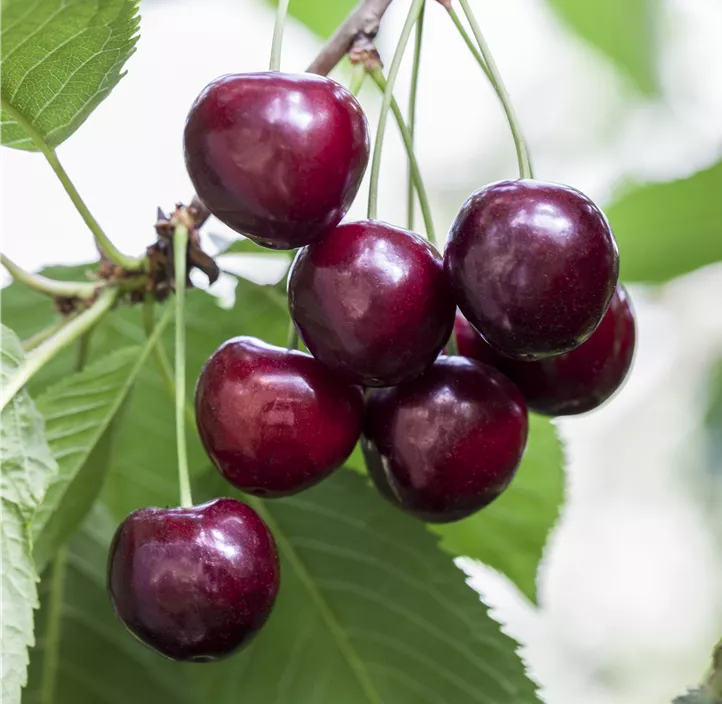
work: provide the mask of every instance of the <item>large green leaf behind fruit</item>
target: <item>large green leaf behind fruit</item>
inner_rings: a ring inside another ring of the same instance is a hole
[[[362,478],[342,469],[332,479],[296,498],[264,504],[263,511],[279,541],[283,559],[282,591],[276,612],[258,640],[245,654],[215,666],[177,667],[179,687],[186,677],[193,702],[238,703],[240,696],[256,704],[318,701],[451,702],[536,702],[534,691],[515,652],[516,644],[505,636],[455,566],[423,524],[388,506]],[[108,673],[109,659],[123,658],[108,701],[146,701],[132,689],[131,674],[137,666],[139,679],[147,677],[147,662],[160,662],[107,616],[109,609],[101,580],[94,578],[96,594],[87,593],[91,581],[72,571],[73,563],[89,574],[88,553],[76,558],[74,542],[69,555],[61,634],[58,702],[71,701],[75,693],[88,698],[103,678],[87,677],[85,662],[91,662],[91,673]],[[115,524],[130,510],[146,504],[167,505],[178,501],[172,404],[153,367],[146,364],[126,408],[104,494]],[[235,307],[223,312],[209,296],[195,291],[188,299],[189,380],[194,379],[206,358],[221,341],[237,333],[256,334],[277,343],[284,338],[288,320],[285,302],[276,289],[239,281]],[[109,348],[142,342],[137,310],[120,310],[94,332],[91,360],[103,355]],[[190,433],[195,499],[233,492],[209,466],[194,434]],[[33,655],[33,673],[41,668],[42,654]],[[94,561],[105,560],[102,546],[97,546]],[[103,566],[94,565],[92,572],[99,575]],[[166,701],[185,701],[166,694]]]
[[[1,13],[2,35],[0,92],[2,96],[2,144],[16,148],[36,150],[21,122],[29,123],[50,148],[61,143],[77,129],[120,80],[123,66],[134,50],[138,34],[138,0],[3,0]]]
[[[57,470],[57,466],[45,440],[43,420],[27,392],[23,389],[4,407],[0,421],[0,444],[2,451],[0,466],[0,498],[2,505],[0,529],[0,585],[2,597],[0,634],[2,669],[0,698],[4,704],[15,704],[20,701],[21,688],[25,685],[28,660],[27,648],[34,644],[33,611],[37,606],[37,576],[32,557],[31,527],[35,512]],[[4,393],[5,381],[19,367],[24,357],[20,341],[12,331],[3,324],[1,334],[2,343],[0,373]]]

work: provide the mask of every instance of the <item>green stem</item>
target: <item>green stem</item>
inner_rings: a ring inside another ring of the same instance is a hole
[[[458,345],[454,330],[452,333],[447,343],[446,347],[448,355],[453,356],[458,355]]]
[[[494,81],[482,56],[479,52],[474,42],[466,30],[458,15],[450,4],[447,9],[450,17],[470,51],[493,86]]]
[[[393,90],[407,44],[415,23],[418,19],[423,8],[425,0],[413,0],[405,22],[389,69],[386,87],[379,116],[376,138],[371,166],[368,207],[368,218],[373,220],[377,218],[380,168],[382,152],[388,113],[391,108],[393,96]]]
[[[0,404],[0,411],[4,408],[28,381],[49,361],[63,349],[89,330],[113,307],[118,295],[118,290],[112,286],[103,290],[96,301],[90,307],[31,352],[8,380],[3,390],[2,400]]]
[[[176,224],[174,238],[174,268],[176,303],[175,340],[175,409],[176,433],[180,495],[180,504],[184,507],[192,506],[192,500],[188,466],[186,435],[184,421],[184,417],[186,397],[186,374],[185,305],[186,280],[187,272],[187,248],[189,235],[188,228],[183,224]]]
[[[514,111],[507,91],[492,55],[469,4],[468,0],[458,0],[475,36],[479,49],[488,69],[488,74],[500,100],[508,121],[514,141],[517,155],[520,178],[533,178],[533,172],[527,146],[522,134],[520,125]]]
[[[283,36],[288,10],[289,0],[278,0],[277,12],[274,27],[270,60],[268,68],[272,71],[276,71],[280,70]]]
[[[61,318],[54,323],[28,338],[22,342],[23,349],[27,353],[33,350],[50,337],[56,333],[72,320],[77,317],[78,313],[74,313],[69,316]]]
[[[161,339],[157,344],[153,346],[152,353],[159,373],[171,397],[175,399],[175,386],[172,368]],[[155,326],[154,308],[155,301],[150,293],[144,300],[142,312],[143,324],[146,335],[149,339],[153,333]],[[186,420],[192,429],[195,425],[195,415],[192,408],[186,403],[185,408]]]
[[[358,62],[352,66],[352,75],[349,90],[354,96],[358,96],[367,74],[366,68],[363,62]]]
[[[51,564],[51,574],[49,598],[46,622],[45,647],[42,671],[42,682],[40,694],[40,704],[54,704],[55,698],[60,646],[62,609],[67,559],[67,547],[63,546],[58,551]]]
[[[63,186],[75,207],[92,233],[98,246],[110,260],[127,270],[140,270],[144,268],[147,260],[127,256],[119,251],[107,236],[89,210],[58,158],[54,150],[47,144],[42,136],[24,116],[23,114],[3,98],[0,102],[2,107],[25,131],[36,148],[43,154]]]
[[[411,180],[417,192],[426,231],[429,238],[434,244],[439,245],[436,234],[429,200],[413,148],[412,138],[399,107],[392,94],[391,103],[391,110],[399,128],[408,158]],[[388,84],[380,68],[376,68],[370,75],[378,87],[386,94],[388,88]]]
[[[97,291],[98,285],[88,282],[77,282],[57,281],[38,274],[32,274],[24,270],[3,254],[0,254],[0,262],[12,276],[14,280],[23,283],[35,291],[55,297],[90,299],[94,297]]]
[[[425,12],[425,2],[416,25],[416,30],[412,68],[408,114],[408,128],[412,152],[415,137],[416,109],[422,44]],[[415,204],[415,189],[411,161],[409,161],[407,200],[407,228],[413,232],[414,226]]]

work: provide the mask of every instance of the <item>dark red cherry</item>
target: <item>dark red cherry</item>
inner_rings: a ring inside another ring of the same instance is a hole
[[[410,513],[428,522],[450,522],[469,516],[498,497],[510,483],[523,455],[527,437],[527,411],[523,398],[514,385],[494,368],[460,357],[440,357],[427,372],[413,381],[391,388],[374,390],[368,397],[364,441],[379,453],[368,452],[370,475],[382,494]]]
[[[188,115],[184,136],[186,166],[198,196],[213,214],[232,228],[268,248],[289,249],[306,245],[319,238],[342,219],[355,197],[368,162],[369,148],[368,128],[362,109],[351,93],[330,78],[310,74],[296,75],[277,72],[224,75],[208,85],[197,98]]]
[[[630,368],[635,346],[635,319],[628,297],[622,286],[618,285],[609,308],[592,336],[574,350],[557,356],[529,362],[509,359],[494,351],[461,314],[457,314],[455,329],[460,354],[495,366],[513,381],[523,394],[530,409],[538,413],[552,416],[571,415],[587,412],[601,405],[621,386]]]
[[[445,266],[462,312],[492,346],[503,354],[516,359],[537,359],[572,350],[588,338],[600,322],[609,305],[617,283],[619,266],[617,246],[605,215],[590,199],[570,187],[531,180],[516,180],[492,184],[474,193],[462,207],[452,226],[445,254]]]
[[[354,382],[370,386],[390,386],[413,378],[430,366],[446,342],[452,329],[455,308],[439,254],[426,240],[408,231],[378,221],[361,221],[338,226],[328,237],[298,253],[289,278],[289,301],[291,312],[303,340],[312,354],[327,367]]]
[[[362,389],[342,381],[308,354],[273,346],[251,337],[237,337],[226,342],[212,355],[201,372],[196,389],[196,418],[201,439],[208,454],[221,473],[230,483],[248,493],[266,497],[276,497],[292,494],[314,485],[340,466],[353,450],[362,430],[364,405]]]
[[[128,515],[116,531],[110,550],[108,572],[108,586],[114,609],[127,628],[142,641],[162,654],[175,660],[203,662],[220,659],[247,645],[264,624],[271,613],[279,586],[279,562],[275,542],[266,525],[250,507],[234,499],[222,498],[197,506],[182,508],[143,508]]]

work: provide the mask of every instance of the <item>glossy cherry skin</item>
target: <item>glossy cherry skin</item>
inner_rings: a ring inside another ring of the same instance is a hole
[[[334,375],[310,355],[273,346],[251,337],[238,337],[225,342],[209,359],[200,375],[196,389],[196,418],[201,439],[211,460],[228,481],[245,492],[264,497],[278,497],[292,494],[314,485],[340,466],[353,450],[362,430],[364,409],[363,391],[360,387],[351,385]]]
[[[501,494],[510,483],[521,460],[527,439],[528,423],[526,406],[522,396],[513,384],[494,368],[466,358],[443,356],[426,373],[411,382],[391,388],[374,390],[368,398],[364,442],[377,451],[368,453],[370,475],[382,494],[403,509],[427,522],[451,522],[467,517],[487,505]]]
[[[184,508],[144,508],[131,513],[119,526],[111,543],[108,571],[108,587],[114,609],[127,628],[143,642],[173,660],[202,662],[220,659],[247,645],[264,624],[271,613],[279,586],[279,561],[273,537],[263,521],[250,507],[234,499],[222,498],[201,505]]]
[[[593,333],[608,308],[618,280],[619,263],[616,242],[604,214],[588,197],[570,187],[533,180],[519,180],[494,183],[474,193],[462,207],[452,226],[445,254],[445,265],[461,311],[492,346],[506,356],[518,359],[538,359],[568,351],[578,346]]]
[[[625,380],[633,358],[636,335],[634,314],[627,294],[622,286],[618,285],[609,307],[601,322],[591,337],[574,350],[557,356],[529,362],[509,359],[493,350],[461,314],[457,313],[455,331],[460,354],[495,366],[514,382],[523,394],[530,409],[541,414],[555,416],[580,414],[596,408],[609,399]]]
[[[299,252],[293,265],[289,280],[289,305],[300,335],[312,354],[330,369],[354,382],[373,387],[394,385],[413,378],[430,366],[450,336],[455,309],[440,255],[426,240],[408,231],[377,221],[360,221],[339,226],[323,240]]]
[[[185,159],[188,172],[199,197],[213,214],[232,228],[264,246],[275,249],[289,249],[306,245],[320,237],[342,219],[355,197],[368,162],[369,148],[368,126],[361,107],[351,93],[330,78],[309,74],[297,75],[277,72],[224,75],[209,84],[198,97],[189,112],[184,133]]]

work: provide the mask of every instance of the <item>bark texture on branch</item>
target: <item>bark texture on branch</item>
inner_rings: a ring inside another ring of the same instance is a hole
[[[376,36],[382,17],[393,0],[361,0],[329,40],[321,52],[307,69],[308,72],[326,76],[349,51],[357,39],[361,37],[371,40]]]

